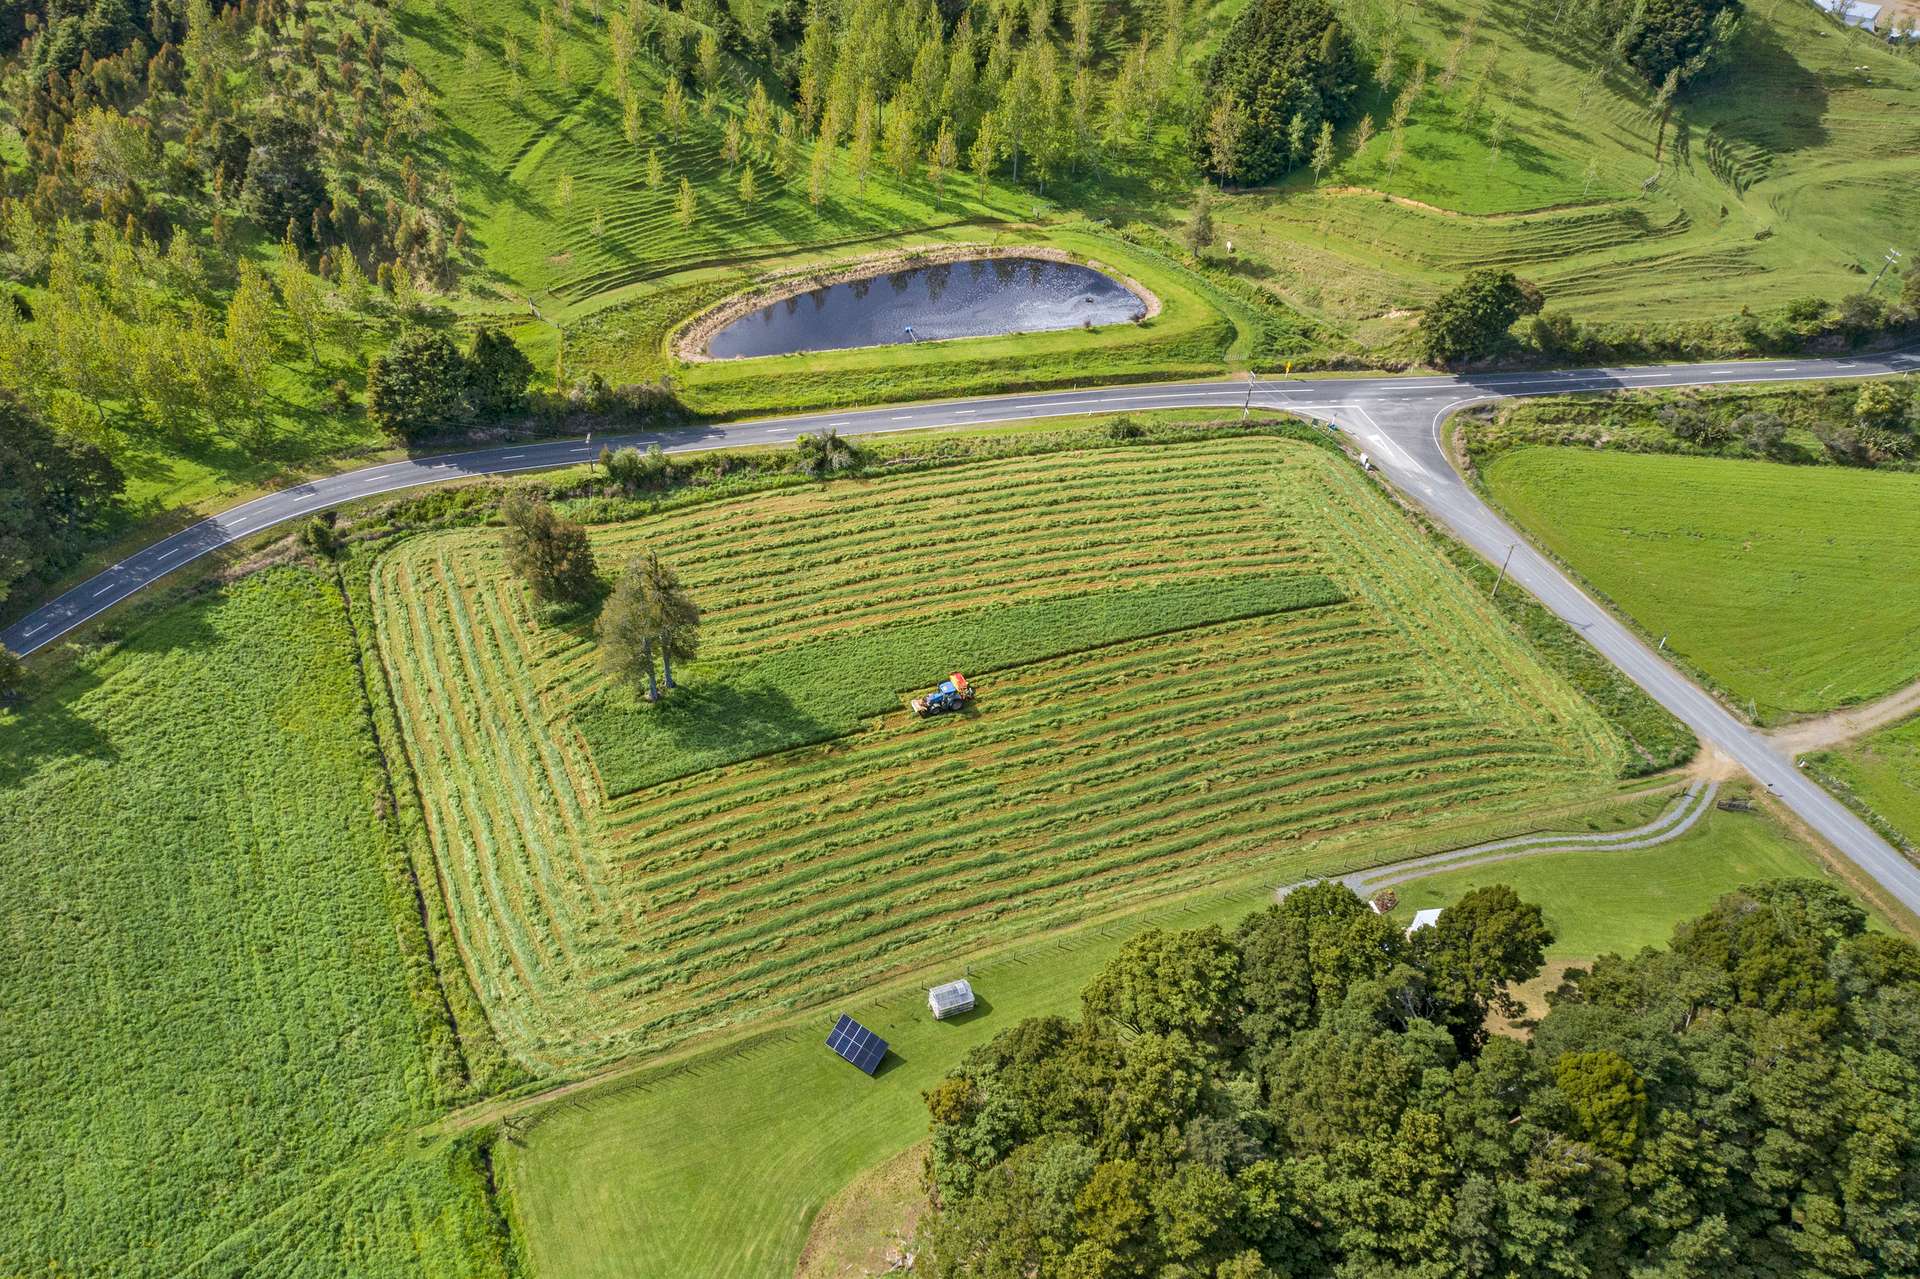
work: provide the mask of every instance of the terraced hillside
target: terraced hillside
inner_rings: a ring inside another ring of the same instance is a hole
[[[537,625],[484,530],[404,542],[378,564],[373,588],[380,633],[463,957],[505,1045],[535,1067],[566,1067],[873,984],[890,973],[1206,882],[1362,862],[1383,835],[1517,813],[1613,774],[1623,748],[1577,696],[1538,667],[1408,525],[1343,462],[1300,442],[1254,437],[1157,448],[1100,449],[695,504],[596,534],[605,564],[650,545],[668,557],[707,612],[704,662],[684,674],[682,703],[648,711],[604,684],[583,631]],[[879,704],[830,741],[699,770],[606,799],[596,755],[619,753],[617,708],[659,755],[708,744],[698,715],[678,742],[658,724],[707,703],[785,724],[792,707],[762,705],[751,672],[817,643],[886,640],[888,629],[948,627],[956,642],[908,681],[853,661],[830,676]],[[981,670],[963,643],[987,619],[1145,589],[1171,591],[1157,620],[1118,606],[1104,644],[1067,651],[1037,630],[1019,660]],[[1212,622],[1190,602],[1263,582],[1325,579],[1338,589],[1291,594],[1256,615]],[[915,722],[901,697],[959,666],[983,688],[972,714]]]
[[[1344,0],[1342,10],[1378,57],[1390,47],[1402,70],[1390,90],[1374,85],[1360,107],[1377,129],[1365,147],[1347,130],[1337,164],[1318,184],[1304,171],[1274,189],[1230,200],[1215,212],[1253,276],[1320,320],[1354,324],[1363,341],[1386,341],[1410,322],[1395,311],[1420,306],[1471,267],[1504,265],[1538,280],[1552,305],[1587,320],[1661,324],[1777,306],[1798,295],[1832,298],[1859,290],[1888,247],[1920,242],[1920,202],[1910,198],[1920,166],[1920,62],[1862,33],[1846,32],[1803,0],[1748,6],[1728,67],[1683,97],[1663,134],[1651,91],[1604,57],[1606,40],[1580,31],[1580,5],[1504,6],[1454,0],[1391,8],[1368,0]],[[1417,62],[1430,72],[1408,116],[1398,159],[1387,121]]]

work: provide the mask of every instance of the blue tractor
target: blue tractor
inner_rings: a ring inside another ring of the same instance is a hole
[[[911,705],[916,714],[924,717],[941,713],[959,710],[975,696],[964,675],[956,672],[931,693],[913,699]]]

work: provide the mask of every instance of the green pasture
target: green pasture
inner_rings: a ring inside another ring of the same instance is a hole
[[[1550,960],[1586,960],[1609,952],[1631,954],[1643,947],[1665,945],[1676,922],[1702,914],[1719,896],[1741,885],[1782,877],[1828,877],[1830,873],[1810,850],[1764,811],[1731,812],[1710,808],[1694,827],[1676,839],[1647,848],[1621,851],[1568,851],[1435,874],[1394,886],[1402,916],[1429,907],[1444,907],[1474,888],[1492,884],[1509,884],[1524,900],[1540,903],[1555,934]]]
[[[333,582],[313,573],[279,569],[164,613],[109,652],[87,658],[0,723],[0,1022],[7,1027],[0,1069],[0,1176],[9,1188],[0,1224],[0,1273],[81,1275],[440,1276],[506,1275],[507,1261],[476,1150],[401,1139],[464,1087],[418,932],[413,899],[382,811],[384,786],[362,704],[354,641]]]
[[[1807,756],[1806,764],[1822,782],[1867,811],[1911,850],[1920,849],[1920,717],[1885,728],[1838,749]]]
[[[1489,491],[1524,528],[1626,614],[1647,636],[1667,638],[1666,650],[1716,683],[1763,724],[1870,700],[1920,678],[1920,578],[1904,570],[1920,540],[1920,476],[1832,467],[1800,467],[1732,459],[1627,454],[1588,449],[1523,447],[1497,455],[1481,472]]]
[[[1590,43],[1556,21],[1571,5],[1507,6],[1440,0],[1397,9],[1405,28],[1396,50],[1401,71],[1391,92],[1372,85],[1354,113],[1371,112],[1377,133],[1357,154],[1353,121],[1340,133],[1340,162],[1317,185],[1304,170],[1273,189],[1232,197],[1215,210],[1242,272],[1322,323],[1352,326],[1361,345],[1392,344],[1412,322],[1394,312],[1420,306],[1470,268],[1507,266],[1540,282],[1552,306],[1592,321],[1661,325],[1771,307],[1809,293],[1830,299],[1861,289],[1887,247],[1920,243],[1920,203],[1909,198],[1914,179],[1913,120],[1920,116],[1920,61],[1863,33],[1849,32],[1799,0],[1748,6],[1731,62],[1710,83],[1681,97],[1658,161],[1651,89],[1600,65]],[[1417,60],[1428,66],[1428,87],[1408,118],[1402,159],[1389,164],[1391,105]],[[1384,27],[1385,4],[1346,0],[1341,8],[1363,32]],[[1460,32],[1477,23],[1450,85],[1443,84]]]

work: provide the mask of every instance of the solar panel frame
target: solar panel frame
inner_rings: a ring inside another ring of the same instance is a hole
[[[841,1014],[825,1042],[831,1051],[870,1076],[874,1075],[888,1051],[888,1043],[846,1014]]]

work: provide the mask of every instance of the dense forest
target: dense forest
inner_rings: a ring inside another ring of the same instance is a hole
[[[975,1051],[927,1097],[934,1128],[927,1170],[937,1209],[923,1228],[922,1264],[932,1276],[1024,1277],[1593,1276],[1898,1276],[1920,1271],[1920,948],[1867,927],[1863,911],[1835,887],[1794,879],[1747,887],[1676,930],[1670,946],[1572,971],[1528,1039],[1488,1033],[1489,1014],[1512,1014],[1510,986],[1538,974],[1549,935],[1540,911],[1503,886],[1475,890],[1410,937],[1337,883],[1300,889],[1232,931],[1148,932],[1128,944],[1083,992],[1081,1019],[1031,1018]]]

